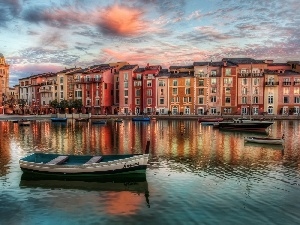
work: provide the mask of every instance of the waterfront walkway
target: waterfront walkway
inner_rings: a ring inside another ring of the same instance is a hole
[[[55,117],[63,118],[66,117],[69,119],[83,118],[100,119],[112,119],[121,118],[125,120],[130,120],[133,118],[131,117],[136,117],[136,115],[100,115],[78,114],[58,114],[36,115],[16,115],[12,114],[10,115],[4,114],[0,114],[0,120],[16,120],[21,119],[40,120],[49,119]],[[220,115],[152,115],[149,117],[153,117],[157,119],[174,120],[196,120],[200,117],[220,117]],[[260,115],[255,115],[251,117],[254,119],[277,120],[300,120],[300,115],[264,115],[266,116]],[[229,120],[233,118],[240,118],[241,116],[242,115],[222,115],[222,116],[225,120],[227,119]],[[243,116],[245,118],[249,118],[249,115],[245,115],[247,116]]]

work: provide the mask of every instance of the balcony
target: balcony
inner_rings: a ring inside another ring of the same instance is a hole
[[[75,78],[74,83],[95,83],[103,81],[100,79],[102,78],[82,78],[78,79],[76,79]]]
[[[292,82],[283,81],[282,84],[284,86],[291,86],[292,84]]]
[[[53,91],[50,89],[39,89],[39,93],[51,93]]]
[[[300,86],[300,81],[294,81],[293,84],[295,86]]]
[[[275,82],[273,81],[271,82],[265,82],[265,86],[274,86],[279,85],[279,82]]]
[[[253,77],[262,77],[263,75],[263,73],[248,73],[242,72],[244,73],[238,73],[238,77],[250,77],[248,78]]]

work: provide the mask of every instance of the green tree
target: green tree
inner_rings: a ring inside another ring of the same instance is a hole
[[[52,101],[50,101],[49,105],[53,108],[55,109],[59,108],[59,101],[58,103],[57,99],[56,99]]]
[[[69,102],[67,100],[63,100],[59,103],[59,107],[63,113],[65,113],[65,109],[68,108],[69,108]]]
[[[82,100],[77,99],[71,102],[70,103],[70,107],[77,109],[78,112],[81,112],[82,106],[83,106],[82,101]]]

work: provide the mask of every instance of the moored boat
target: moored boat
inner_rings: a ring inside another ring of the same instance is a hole
[[[259,120],[246,119],[242,118],[237,118],[239,119],[234,119],[230,121],[223,121],[214,123],[214,127],[221,129],[234,130],[256,130],[265,129],[272,125],[275,122],[271,121]]]
[[[107,121],[105,120],[95,120],[97,121],[92,121],[92,124],[106,124]]]
[[[126,174],[145,173],[148,161],[150,143],[148,140],[145,152],[144,154],[109,155],[99,155],[95,156],[87,155],[68,155],[40,153],[34,153],[19,160],[20,167],[24,173],[29,173],[33,175],[35,174],[40,176],[64,178],[65,177],[74,177],[78,178],[90,176],[91,177],[98,177],[119,174]]]
[[[123,122],[123,119],[119,118],[117,118],[113,121],[118,122]]]
[[[150,121],[150,117],[146,116],[137,116],[139,117],[134,117],[133,116],[132,121],[146,121],[144,122]]]
[[[76,118],[75,121],[78,122],[89,122],[89,118]]]
[[[283,138],[279,138],[263,137],[244,137],[244,141],[249,142],[264,144],[281,145],[285,144],[284,143],[284,139]]]
[[[51,118],[51,121],[54,122],[67,122],[67,118]]]
[[[31,122],[30,120],[22,120],[24,119],[18,121],[19,126],[30,126]]]

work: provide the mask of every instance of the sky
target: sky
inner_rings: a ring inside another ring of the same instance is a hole
[[[199,61],[219,61],[225,57],[251,57],[257,59],[272,59],[276,62],[285,62],[291,60],[300,60],[300,0],[294,0],[63,0],[0,0],[0,50],[10,67],[10,87],[19,83],[18,79],[46,72],[57,72],[66,68],[79,67],[85,68],[89,66],[105,63],[124,61],[144,67],[148,64],[153,65],[160,65],[164,68],[171,66],[190,65]]]

